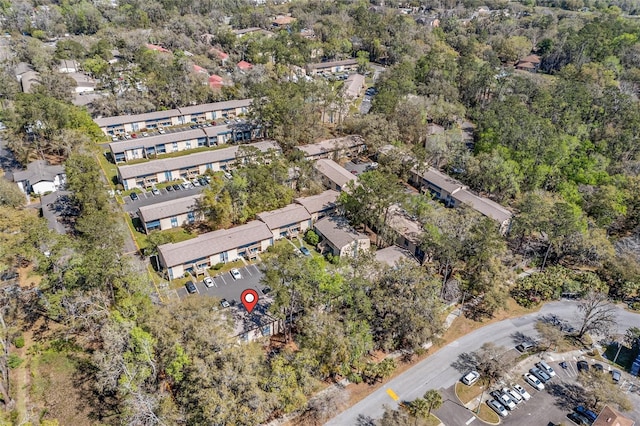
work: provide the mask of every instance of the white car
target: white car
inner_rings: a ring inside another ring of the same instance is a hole
[[[506,387],[502,389],[503,393],[509,396],[510,399],[517,404],[524,402],[523,397],[517,392],[513,389]]]
[[[235,280],[242,279],[242,276],[239,270],[235,268],[230,270],[230,273]]]
[[[164,128],[160,127],[159,126],[158,131],[161,134],[165,134],[166,132]]]
[[[489,400],[487,403],[496,413],[502,417],[506,417],[508,415],[508,411],[506,410],[504,406],[494,399]]]
[[[512,386],[514,390],[520,394],[524,400],[525,401],[529,400],[531,397],[531,396],[522,386],[518,384],[515,384]]]
[[[498,401],[509,410],[513,410],[516,408],[516,404],[509,396],[509,395],[505,393],[501,393],[499,396]]]
[[[525,373],[524,376],[525,380],[533,387],[539,391],[540,391],[544,390],[544,386],[538,378],[533,375],[529,373]]]
[[[535,365],[541,370],[545,372],[551,377],[557,376],[556,375],[556,374],[552,367],[548,365],[545,361],[541,361]]]
[[[209,288],[214,286],[214,282],[212,278],[210,277],[205,277],[203,280],[204,285]]]
[[[144,137],[148,137],[150,135],[146,132],[142,132],[142,136]]]
[[[472,372],[467,373],[461,380],[463,383],[469,386],[473,385],[480,377],[479,373],[475,371],[470,371]]]

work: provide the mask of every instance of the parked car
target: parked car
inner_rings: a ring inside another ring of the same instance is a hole
[[[230,304],[226,299],[222,299],[221,301],[221,305],[223,308],[227,308],[231,305]]]
[[[237,268],[234,268],[230,270],[230,273],[235,280],[241,279],[242,277],[241,273],[240,272]]]
[[[138,200],[139,198],[140,197],[136,194],[138,193],[132,192],[130,195],[131,200],[134,201]]]
[[[517,404],[524,402],[523,396],[513,389],[506,387],[502,389],[502,392],[509,396],[510,399]]]
[[[590,426],[591,424],[587,418],[579,414],[574,412],[575,413],[569,413],[567,416],[572,422],[580,426]]]
[[[531,396],[522,386],[518,384],[515,384],[511,387],[513,387],[513,389],[521,395],[524,401],[530,400]]]
[[[190,189],[192,186],[190,182],[186,181],[182,183],[182,187],[185,189]]]
[[[516,348],[519,352],[523,353],[531,350],[535,348],[535,344],[531,342],[524,342],[524,343],[517,345]]]
[[[142,134],[140,134],[144,137],[148,137],[149,136],[148,132],[142,132]]]
[[[188,281],[185,285],[186,289],[189,294],[193,294],[197,292],[197,289],[194,282],[192,281]]]
[[[473,385],[480,378],[480,374],[476,371],[472,371],[463,376],[461,380],[464,384],[465,384],[469,386]]]
[[[503,417],[505,417],[508,415],[508,411],[506,410],[504,406],[494,399],[491,400],[486,403],[489,405],[490,409],[491,407],[499,416]]]
[[[551,378],[552,377],[556,376],[556,374],[552,367],[548,365],[545,361],[541,361],[535,365],[537,366],[537,367],[548,374]]]
[[[159,126],[158,131],[161,134],[165,134],[166,132],[166,130],[164,128],[160,127]]]
[[[210,277],[205,277],[203,280],[204,285],[209,288],[214,286],[214,282],[212,278]]]
[[[302,246],[301,246],[299,250],[305,256],[310,256],[311,254],[311,253],[306,247]]]
[[[541,381],[544,383],[548,382],[551,378],[547,373],[543,371],[538,368],[532,368],[528,371],[535,376]]]
[[[527,382],[529,384],[537,390],[540,391],[544,390],[544,386],[540,380],[535,376],[534,375],[529,373],[524,373],[524,378]]]
[[[575,409],[576,412],[586,417],[592,422],[596,421],[597,415],[597,414],[583,406],[577,406]]]
[[[578,372],[584,371],[587,372],[589,371],[589,366],[587,362],[588,361],[581,360],[577,362],[577,368]]]
[[[512,410],[516,408],[516,403],[510,398],[508,394],[500,392],[499,391],[499,395],[497,399],[499,402],[509,410]]]
[[[619,370],[613,369],[615,370],[611,370],[612,380],[616,383],[618,383],[620,381],[621,377],[621,373]]]
[[[175,191],[177,191],[181,189],[180,185],[176,184],[172,185],[172,186]]]
[[[201,186],[206,186],[208,183],[206,179],[204,178],[199,178],[198,181],[199,182]]]
[[[131,136],[131,138],[135,138],[134,139],[138,137],[136,133],[132,133]]]
[[[604,370],[604,368],[602,364],[596,363],[594,365],[593,363],[593,368],[598,371],[601,372],[605,371]]]
[[[152,187],[152,194],[158,196],[156,195],[160,195],[160,191],[158,189],[154,187],[153,189]]]
[[[191,182],[191,183],[194,187],[198,187],[201,186],[199,181],[197,179],[193,179]]]

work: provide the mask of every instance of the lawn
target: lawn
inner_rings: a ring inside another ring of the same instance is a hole
[[[455,392],[458,398],[464,405],[471,401],[475,398],[481,395],[483,390],[483,386],[478,382],[471,386],[468,386],[458,381],[455,386]]]
[[[476,414],[480,420],[492,424],[498,424],[500,421],[498,414],[489,407],[486,403],[482,403],[480,407],[479,413]]]
[[[135,228],[142,228],[142,225],[138,219],[132,219],[129,215],[125,214],[125,217],[131,233],[133,236],[138,249],[144,252],[144,249],[148,247],[148,236],[144,232],[140,232]],[[187,232],[184,228],[180,227],[170,229],[161,231],[154,231],[170,236],[172,241],[175,243],[191,239],[197,237],[197,234]]]
[[[117,182],[117,167],[114,163],[109,162],[104,153],[96,155],[98,161],[102,170],[105,175],[110,186],[114,189]]]
[[[617,358],[616,357],[618,350],[618,345],[612,344],[608,345],[604,353],[604,357],[608,360],[611,360],[611,365],[612,364],[618,366],[618,367],[627,371],[631,368],[631,366],[637,355],[637,350],[633,350],[626,347],[627,346],[622,346],[618,355]],[[615,357],[617,362],[613,363],[612,361]]]

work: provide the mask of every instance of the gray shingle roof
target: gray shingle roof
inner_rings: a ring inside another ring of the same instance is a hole
[[[337,199],[339,194],[337,191],[331,190],[326,190],[320,194],[312,196],[296,198],[294,201],[299,204],[305,207],[308,212],[312,214],[335,208]]]
[[[235,159],[239,146],[249,146],[254,147],[263,152],[273,149],[280,150],[279,146],[273,141],[262,141],[245,145],[237,145],[219,149],[200,152],[177,157],[153,160],[148,162],[138,164],[118,166],[118,168],[121,179],[127,179],[142,176],[146,176],[167,171],[185,169],[207,164],[211,164]]]
[[[326,159],[321,159],[316,161],[315,166],[316,169],[330,180],[338,185],[342,188],[349,182],[357,179],[357,177],[338,164],[332,160]]]
[[[356,65],[358,60],[354,59],[344,59],[346,60],[331,61],[312,64],[307,64],[308,69],[317,69],[330,68],[334,66],[352,65]]]
[[[476,195],[466,189],[464,189],[453,194],[453,198],[464,204],[468,205],[480,213],[501,223],[503,223],[512,218],[512,213],[499,204],[487,198]]]
[[[224,110],[232,108],[245,107],[249,107],[253,100],[251,99],[244,99],[240,100],[235,100],[213,103],[203,104],[162,111],[157,111],[141,114],[127,115],[99,118],[94,120],[100,127],[104,127],[129,123],[166,118],[182,116],[182,115]]]
[[[259,221],[252,221],[248,223],[231,229],[214,231],[199,236],[193,239],[177,243],[171,243],[162,245],[158,247],[159,254],[168,268],[178,265],[182,265],[220,253],[233,249],[272,238],[272,234],[267,225]]]
[[[169,143],[178,142],[197,139],[205,136],[203,129],[192,129],[180,132],[160,134],[148,137],[142,137],[135,139],[131,139],[109,143],[109,146],[114,153],[119,153],[131,149],[152,147]],[[218,127],[227,127],[226,126],[215,126]]]
[[[323,237],[330,241],[333,245],[341,249],[354,241],[368,239],[368,236],[362,233],[355,231],[349,224],[346,218],[338,216],[328,217],[320,220],[315,224],[315,228],[321,233]]]
[[[31,185],[44,181],[54,181],[55,176],[65,173],[64,165],[50,165],[44,160],[37,160],[28,164],[26,170],[14,172],[13,177],[14,182],[29,181]]]
[[[317,143],[300,146],[297,148],[304,152],[305,156],[314,156],[323,154],[328,152],[332,152],[344,149],[356,147],[364,145],[364,139],[358,135],[352,135],[333,139],[324,140]]]
[[[268,212],[264,212],[257,215],[258,219],[265,223],[272,230],[311,219],[309,212],[302,206],[297,204],[290,204],[282,208]]]
[[[455,193],[457,191],[461,190],[464,186],[462,183],[439,171],[433,168],[430,168],[425,172],[420,175],[426,180],[432,184],[437,186],[445,190],[451,194]]]
[[[202,197],[202,193],[194,195],[145,206],[139,208],[139,215],[142,222],[148,222],[161,219],[180,215],[191,211],[195,211],[197,206],[197,201]]]

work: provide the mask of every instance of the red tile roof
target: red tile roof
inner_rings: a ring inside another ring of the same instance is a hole
[[[158,45],[151,44],[147,43],[146,46],[148,49],[165,53],[170,53],[170,51]]]
[[[237,63],[237,67],[242,70],[249,70],[253,68],[253,65],[243,60]]]
[[[216,48],[211,48],[209,51],[210,54],[215,55],[219,59],[223,61],[227,59],[228,59],[229,55],[226,53]]]

